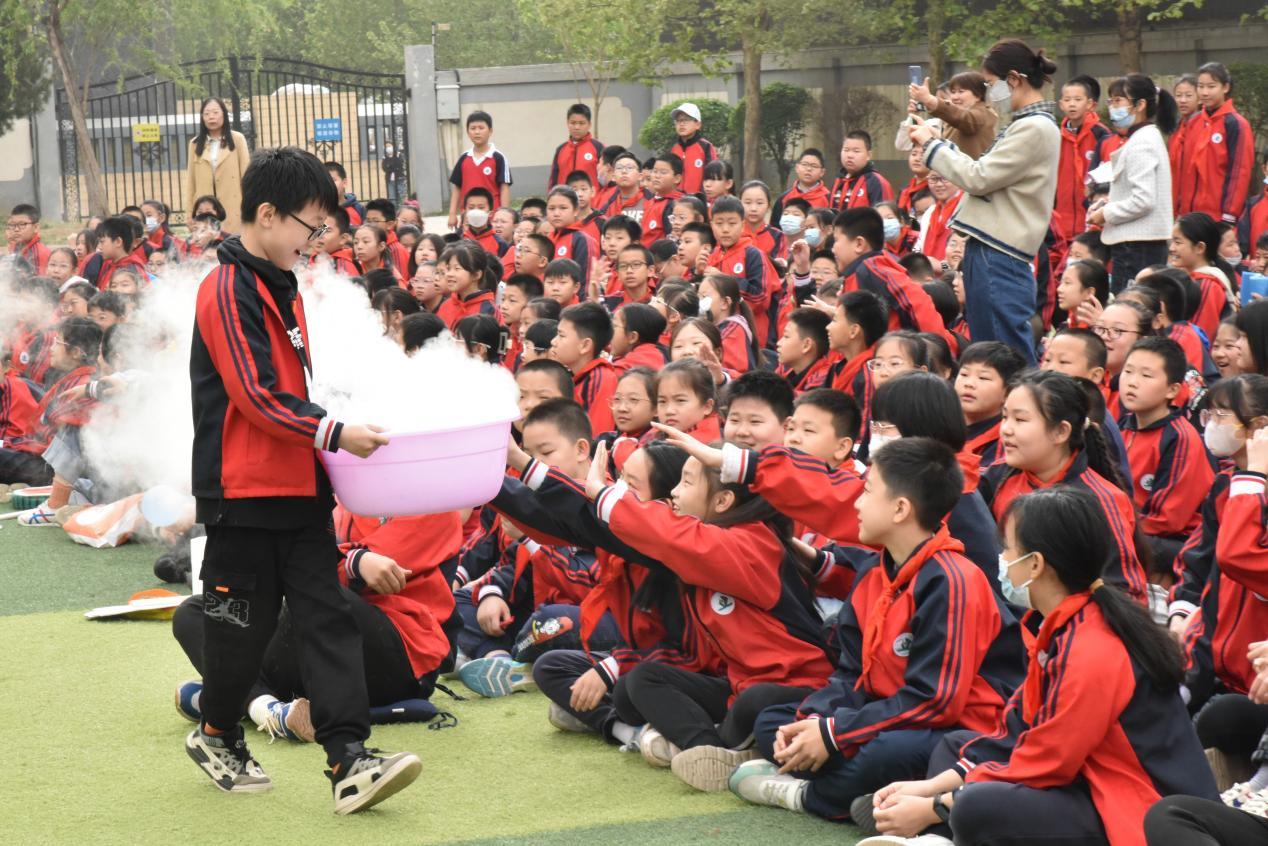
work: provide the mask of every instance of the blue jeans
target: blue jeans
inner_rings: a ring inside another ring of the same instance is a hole
[[[965,291],[965,318],[969,325],[972,341],[996,340],[1006,344],[1025,357],[1028,367],[1037,365],[1034,336],[1029,321],[1036,311],[1036,282],[1029,264],[969,237],[961,266]]]

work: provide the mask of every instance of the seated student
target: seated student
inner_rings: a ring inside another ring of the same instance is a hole
[[[1013,499],[1030,491],[1063,483],[1077,486],[1094,493],[1113,531],[1112,555],[1105,561],[1104,576],[1143,602],[1147,599],[1147,582],[1136,545],[1136,518],[1131,498],[1126,492],[1099,426],[1089,421],[1089,397],[1073,378],[1052,371],[1030,371],[1014,382],[1006,398],[1000,432],[1002,459],[983,473],[980,489],[998,522]]]
[[[769,220],[769,213],[772,199],[769,187],[761,180],[752,180],[742,185],[739,195],[744,215],[743,231],[767,257],[772,262],[787,257],[787,239],[777,224],[779,219],[775,218],[773,224]]]
[[[1219,372],[1209,353],[1210,339],[1205,337],[1195,325],[1187,319],[1192,316],[1187,294],[1192,281],[1184,272],[1176,268],[1167,268],[1156,272],[1143,276],[1127,290],[1143,288],[1156,295],[1158,302],[1156,310],[1159,333],[1179,344],[1187,362],[1186,370],[1195,371],[1208,386],[1219,378]],[[1178,404],[1183,405],[1188,398],[1185,392],[1181,394]]]
[[[935,335],[931,333],[921,333],[927,337],[935,337],[949,350],[957,354],[967,348],[971,342],[968,336],[969,332],[968,326],[962,311],[962,304],[952,283],[940,278],[921,285],[922,289],[928,294],[946,329],[946,335]]]
[[[603,352],[610,343],[613,331],[611,318],[601,305],[594,303],[583,303],[563,309],[551,348],[551,356],[570,370],[574,380],[574,399],[589,416],[595,437],[614,428],[610,402],[616,386],[617,373],[611,362],[604,357]]]
[[[62,317],[88,317],[89,303],[98,292],[95,287],[86,282],[70,282],[62,289],[59,299],[59,312]]]
[[[702,278],[698,289],[702,304],[707,303],[708,316],[717,326],[723,341],[722,365],[726,369],[738,374],[757,368],[762,362],[761,348],[751,308],[740,293],[740,281],[733,276],[713,274]]]
[[[35,426],[23,435],[4,442],[0,449],[0,484],[11,484],[20,481],[39,486],[52,484],[53,468],[42,456],[61,427],[78,427],[86,424],[96,402],[87,396],[84,386],[89,382],[96,368],[103,333],[88,317],[71,317],[58,322],[48,368],[63,375],[45,392],[39,403]]]
[[[438,316],[429,312],[422,312],[407,316],[401,321],[400,332],[400,342],[407,355],[412,355],[433,339],[440,336],[448,328]]]
[[[1106,402],[1113,418],[1119,415],[1118,400],[1119,382],[1122,368],[1131,345],[1138,339],[1156,334],[1156,313],[1139,302],[1126,299],[1117,299],[1102,310],[1091,327],[1093,332],[1100,337],[1106,348],[1106,380],[1107,387]]]
[[[655,295],[649,303],[667,319],[666,333],[661,339],[663,344],[669,344],[674,333],[681,322],[699,314],[699,297],[695,287],[681,280],[662,280]]]
[[[788,380],[796,395],[823,385],[831,362],[826,356],[829,350],[827,326],[831,318],[820,310],[809,308],[800,308],[792,311],[777,346],[778,367],[776,373]]]
[[[500,365],[507,345],[508,330],[499,324],[492,316],[481,314],[461,318],[452,331],[456,339],[461,342],[469,356],[489,364]]]
[[[674,328],[669,340],[670,362],[693,358],[705,364],[712,375],[716,386],[721,387],[740,375],[725,369],[721,364],[722,348],[722,338],[717,328],[710,320],[700,317],[682,319]]]
[[[985,341],[970,345],[961,356],[954,384],[963,412],[968,438],[966,449],[979,457],[983,470],[996,462],[999,437],[999,429],[1006,392],[1009,384],[1026,366],[1026,362],[1019,354],[1000,342]]]
[[[546,204],[545,200],[539,197],[529,197],[521,202],[520,209],[521,220],[534,220],[540,223],[544,221],[546,212]]]
[[[735,196],[734,169],[729,161],[718,159],[705,164],[702,176],[701,190],[704,200],[697,209],[700,214],[699,220],[705,221],[716,200],[723,196]],[[688,196],[699,200],[699,196],[695,194],[688,194]]]
[[[450,294],[436,312],[452,330],[461,318],[475,314],[486,314],[492,316],[495,312],[495,301],[494,290],[497,286],[499,269],[495,258],[472,242],[457,242],[446,247],[437,265],[444,270],[445,287]]]
[[[700,280],[716,242],[711,226],[706,223],[689,223],[683,227],[678,243],[677,261],[682,271],[682,277],[693,281]]]
[[[930,261],[923,254],[913,253],[918,233],[911,229],[911,220],[905,211],[892,200],[878,204],[875,208],[882,218],[883,224],[883,249],[899,260],[919,255],[925,265]],[[908,264],[903,263],[908,269],[910,275],[915,276]],[[932,279],[932,268],[929,272]],[[927,280],[916,280],[922,283]]]
[[[538,232],[533,232],[525,235],[513,250],[514,254],[511,270],[515,273],[530,275],[540,280],[544,279],[545,272],[552,260],[554,245],[550,238]]]
[[[584,290],[584,275],[580,266],[570,259],[557,259],[551,261],[545,269],[543,283],[545,296],[555,300],[561,308],[565,309],[580,302],[580,295]]]
[[[518,408],[521,417],[514,424],[516,431],[522,431],[524,423],[530,413],[539,405],[550,400],[571,398],[573,387],[572,377],[566,368],[558,362],[551,359],[543,358],[524,364],[515,375],[518,389]]]
[[[584,231],[578,218],[579,202],[575,191],[562,185],[551,189],[547,199],[546,218],[552,229],[550,237],[552,242],[552,261],[567,259],[574,261],[582,270],[583,282],[588,279],[592,261],[599,253],[599,243]]]
[[[1040,369],[1061,372],[1093,387],[1101,399],[1092,405],[1093,412],[1104,407],[1108,389],[1105,380],[1107,353],[1105,344],[1098,335],[1088,329],[1059,329],[1050,340]],[[1107,413],[1095,415],[1112,453],[1121,477],[1127,485],[1132,482],[1131,470],[1121,432],[1113,416]]]
[[[645,366],[637,366],[621,371],[611,403],[615,429],[597,437],[595,443],[606,443],[615,461],[616,455],[613,445],[620,438],[632,439],[636,444],[650,439],[652,421],[656,418],[657,390],[657,372]]]
[[[581,170],[576,170],[568,174],[565,185],[576,193],[578,200],[578,208],[576,216],[578,229],[593,239],[596,245],[600,243],[602,217],[593,205],[594,183],[591,177],[585,172]]]
[[[51,249],[47,266],[47,276],[51,279],[60,287],[76,275],[78,261],[74,250],[68,246],[59,246]],[[77,236],[71,235],[72,239]]]
[[[1181,347],[1170,339],[1154,337],[1138,340],[1130,351],[1122,373],[1120,401],[1125,415],[1119,420],[1135,482],[1131,494],[1138,510],[1139,525],[1154,551],[1154,571],[1164,574],[1169,584],[1173,559],[1187,538],[1200,524],[1198,509],[1214,481],[1215,469],[1200,436],[1181,411],[1172,406],[1181,389],[1187,368]]]
[[[1217,223],[1205,213],[1197,212],[1183,215],[1176,219],[1170,245],[1170,264],[1188,273],[1201,286],[1198,302],[1192,321],[1210,338],[1214,335],[1219,321],[1235,310],[1236,300],[1231,284],[1235,271],[1219,254],[1220,231]]]
[[[945,334],[946,330],[928,295],[883,248],[883,229],[880,215],[872,208],[851,208],[841,213],[834,222],[833,250],[843,281],[843,290],[870,290],[884,300],[889,310],[889,329],[904,329]]]
[[[430,313],[435,314],[446,300],[448,293],[443,276],[436,263],[432,261],[425,261],[418,265],[409,283],[409,290],[423,309]]]
[[[98,250],[103,259],[101,268],[97,275],[96,283],[99,290],[108,290],[112,276],[117,270],[128,268],[139,274],[144,274],[145,270],[144,258],[138,258],[133,252],[134,230],[133,222],[123,215],[105,219],[97,226]]]
[[[956,359],[951,347],[944,335],[925,332],[916,333],[927,349],[928,367],[930,372],[949,382],[953,381],[955,375]]]
[[[688,194],[677,198],[673,202],[670,220],[671,224],[671,229],[663,235],[662,240],[668,239],[675,242],[680,237],[684,227],[692,223],[706,223],[708,218],[708,209],[698,196]],[[721,195],[729,195],[730,191],[724,191]],[[710,184],[716,184],[717,180],[712,180]]]
[[[703,443],[710,443],[721,438],[720,425],[716,408],[716,391],[714,381],[707,367],[695,358],[683,358],[667,364],[658,375],[655,396],[657,421],[675,428]]]
[[[172,256],[177,259],[183,258],[183,242],[177,241],[172,235],[169,223],[169,209],[162,201],[152,199],[143,201],[140,208],[143,214],[146,237],[142,244],[147,258],[155,252],[159,252]]]
[[[848,132],[843,141],[840,155],[841,170],[830,191],[829,207],[840,210],[862,207],[872,207],[881,202],[893,200],[893,193],[889,183],[876,169],[871,159],[872,141],[870,134],[862,130]]]
[[[863,395],[855,394],[862,410],[862,432],[856,452],[860,460],[867,461],[872,437],[872,406],[875,392],[888,381],[908,372],[930,370],[929,346],[919,334],[901,330],[886,333],[875,345],[873,357],[868,360],[866,366],[867,372],[861,386]]]
[[[511,246],[498,237],[490,224],[490,216],[496,205],[491,192],[482,186],[471,189],[463,198],[463,227],[460,234],[463,239],[476,242],[485,251],[500,258]]]
[[[388,246],[386,231],[378,225],[366,223],[357,228],[353,236],[353,254],[361,277],[378,269],[385,269],[392,273],[394,279],[399,280],[400,276]]]
[[[811,207],[806,200],[799,198],[791,198],[785,202],[779,218],[772,217],[773,221],[777,220],[780,230],[784,235],[791,251],[791,247],[798,239],[804,239],[805,230],[811,223],[810,219]]]
[[[670,152],[654,157],[651,172],[651,186],[654,195],[645,202],[640,224],[642,229],[642,243],[649,248],[655,241],[669,236],[672,226],[670,219],[674,202],[684,193],[679,189],[684,175],[684,163],[680,157]]]
[[[1070,259],[1056,289],[1057,305],[1068,315],[1063,327],[1076,328],[1088,328],[1086,314],[1107,303],[1109,294],[1109,277],[1104,265],[1093,259]]]
[[[515,540],[497,567],[456,592],[457,605],[464,624],[459,637],[459,651],[472,660],[462,663],[458,671],[463,683],[484,697],[497,697],[534,687],[527,665],[552,645],[552,636],[580,627],[580,603],[598,581],[593,550],[581,547],[541,545],[531,540]],[[583,480],[590,467],[591,424],[580,407],[570,400],[556,398],[535,407],[523,424],[525,452],[555,467],[572,479]],[[619,645],[619,631],[610,619],[601,622],[587,644],[602,652]],[[503,530],[518,538],[523,534],[504,525]]]
[[[530,300],[522,309],[518,330],[522,340],[529,327],[538,321],[545,320],[557,321],[562,309],[557,301],[545,295]],[[549,337],[547,343],[547,352],[549,345]]]
[[[462,537],[458,512],[418,516],[382,518],[353,515],[340,505],[334,510],[334,529],[341,556],[338,566],[342,597],[349,607],[361,639],[371,723],[399,722],[421,709],[416,700],[431,698],[441,665],[452,650],[444,626],[455,606],[444,570],[455,565]],[[284,611],[266,650],[260,676],[248,695],[246,713],[259,729],[273,737],[311,743],[316,739],[310,705],[300,669],[303,658],[292,616]],[[195,668],[202,672],[204,598],[197,595],[177,608],[172,623],[173,634]],[[200,721],[201,680],[183,682],[176,690],[177,709],[187,720]],[[423,719],[435,711],[426,706]]]
[[[782,283],[771,261],[744,232],[744,208],[741,201],[725,196],[715,203],[711,223],[716,243],[703,276],[718,274],[736,277],[741,283],[741,295],[752,311],[754,324],[761,347],[772,346],[777,336],[775,324],[782,298]]]
[[[1229,317],[1221,321],[1215,337],[1211,339],[1210,354],[1213,363],[1219,371],[1220,379],[1229,378],[1240,373],[1239,356],[1237,346],[1240,334],[1236,327],[1236,317]]]
[[[670,238],[662,238],[651,245],[648,249],[652,257],[651,275],[655,279],[675,277],[682,278],[682,271],[677,262],[677,242]]]
[[[612,363],[619,371],[641,366],[657,371],[666,364],[667,352],[658,342],[665,328],[665,320],[652,306],[642,303],[631,303],[621,308],[612,317],[613,334],[611,344]]]
[[[826,171],[824,154],[816,148],[807,148],[801,154],[794,166],[796,178],[792,186],[773,203],[771,211],[772,219],[778,220],[787,201],[794,198],[806,201],[811,208],[830,208],[829,191],[823,180]]]
[[[524,342],[521,363],[526,364],[537,360],[546,359],[551,360],[551,346],[557,331],[558,321],[553,319],[541,319],[532,323],[524,333]]]
[[[936,261],[941,261],[946,258],[947,246],[951,235],[950,222],[956,211],[964,193],[942,175],[930,172],[928,179],[928,189],[934,201],[920,218],[920,232],[913,249]]]
[[[314,267],[320,264],[328,263],[336,272],[351,277],[361,275],[361,271],[356,262],[353,249],[345,242],[351,241],[351,232],[347,212],[340,207],[327,215],[325,222],[326,231],[316,245],[316,249],[309,258],[309,267]]]
[[[567,110],[566,118],[568,138],[555,149],[547,182],[548,189],[565,183],[570,174],[576,171],[584,172],[591,181],[598,181],[598,168],[605,146],[592,136],[592,116],[590,108],[582,103],[573,103]]]
[[[647,304],[651,299],[655,288],[654,269],[654,258],[652,252],[640,244],[635,243],[624,247],[620,252],[615,266],[620,284],[620,288],[616,294],[603,297],[603,305],[610,312],[615,313],[629,304],[638,303]]]
[[[14,236],[10,252],[27,263],[33,268],[36,275],[46,275],[51,250],[40,239],[40,212],[35,206],[28,204],[18,204],[12,209],[6,222],[6,231]]]
[[[724,438],[728,443],[747,449],[759,450],[769,446],[782,444],[786,422],[793,412],[794,392],[788,381],[768,371],[750,371],[743,374],[728,385],[723,398],[725,411]]]
[[[1182,657],[1141,608],[1103,580],[1099,564],[1109,553],[1111,531],[1095,498],[1080,488],[1060,486],[1019,497],[1006,512],[999,578],[1007,593],[1035,610],[1024,621],[1037,634],[1029,649],[1026,678],[995,727],[949,735],[932,757],[926,780],[896,782],[877,792],[859,814],[890,836],[876,842],[917,844],[927,839],[904,840],[922,830],[954,837],[957,844],[998,844],[1047,840],[1064,843],[1144,843],[1141,828],[1147,809],[1164,794],[1212,797],[1217,791],[1177,690],[1183,671]]]
[[[542,296],[545,288],[537,276],[524,273],[517,273],[512,275],[505,281],[499,311],[500,323],[510,330],[508,346],[504,358],[504,364],[514,372],[522,352],[522,339],[520,333],[520,327],[525,307],[534,299]]]
[[[739,766],[730,778],[731,789],[744,800],[840,820],[849,816],[851,803],[889,783],[923,774],[934,748],[948,732],[960,728],[991,730],[1020,679],[1021,640],[1016,622],[994,594],[985,574],[961,555],[962,545],[951,537],[943,521],[960,496],[964,479],[952,451],[926,438],[904,438],[877,451],[863,492],[855,503],[861,541],[882,549],[881,559],[861,573],[837,621],[841,655],[830,683],[798,705],[771,706],[760,715],[754,730],[762,758]]]
[[[832,365],[826,380],[826,385],[851,395],[861,406],[864,399],[870,395],[870,372],[866,365],[872,358],[876,345],[886,332],[888,323],[887,309],[883,300],[873,292],[856,290],[841,294],[833,311],[833,317],[827,328],[830,347],[836,360]]]

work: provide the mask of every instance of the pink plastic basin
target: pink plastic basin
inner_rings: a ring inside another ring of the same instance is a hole
[[[389,432],[391,441],[368,458],[362,459],[342,450],[335,453],[321,453],[321,459],[343,506],[355,514],[385,517],[437,513],[481,505],[498,493],[505,471],[506,453],[511,420],[503,420],[469,428],[415,432]]]

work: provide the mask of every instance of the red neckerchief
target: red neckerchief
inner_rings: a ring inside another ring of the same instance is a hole
[[[1022,470],[1022,475],[1025,481],[1032,491],[1046,488],[1054,486],[1064,481],[1078,454],[1077,452],[1071,454],[1065,463],[1061,466],[1056,474],[1051,481],[1045,482],[1036,475],[1027,470]]]
[[[1036,638],[1027,644],[1028,654],[1027,673],[1023,689],[1023,716],[1028,725],[1032,725],[1042,698],[1042,668],[1038,659],[1038,655],[1046,652],[1055,633],[1092,600],[1092,594],[1088,592],[1080,592],[1067,597],[1043,620]]]

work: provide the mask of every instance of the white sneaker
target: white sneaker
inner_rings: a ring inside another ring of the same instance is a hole
[[[934,834],[925,834],[907,838],[891,835],[878,835],[858,841],[856,846],[954,846],[953,841],[945,837]]]
[[[251,793],[272,790],[271,780],[248,750],[240,726],[232,732],[215,736],[205,734],[200,726],[192,730],[185,740],[185,748],[190,757],[221,791],[235,793]]]
[[[674,757],[681,753],[681,749],[669,741],[658,731],[649,724],[645,725],[635,739],[634,743],[640,751],[645,760],[654,767],[663,768],[669,768]]]
[[[804,812],[804,795],[809,781],[784,774],[779,774],[777,765],[763,759],[756,759],[740,764],[730,775],[728,785],[732,793],[753,804],[783,808],[796,812]]]
[[[1264,818],[1268,818],[1268,789],[1263,789],[1250,794],[1244,798],[1241,805],[1239,806],[1239,810],[1258,817]]]
[[[380,754],[378,749],[363,749],[356,743],[359,753],[343,760],[338,776],[330,770],[325,771],[332,784],[335,813],[345,815],[362,811],[390,797],[413,782],[421,771],[421,760],[411,753],[403,752],[390,755]]]
[[[682,751],[674,756],[671,762],[671,771],[682,781],[698,790],[706,792],[719,792],[727,789],[730,776],[739,765],[756,758],[758,754],[755,748],[736,750],[715,746],[698,746]]]
[[[551,701],[548,712],[548,721],[552,726],[561,731],[579,733],[594,733],[595,729],[583,722],[567,710],[556,703]]]
[[[1220,797],[1222,802],[1226,805],[1233,808],[1241,808],[1255,793],[1249,782],[1241,782],[1235,784],[1223,792]]]

